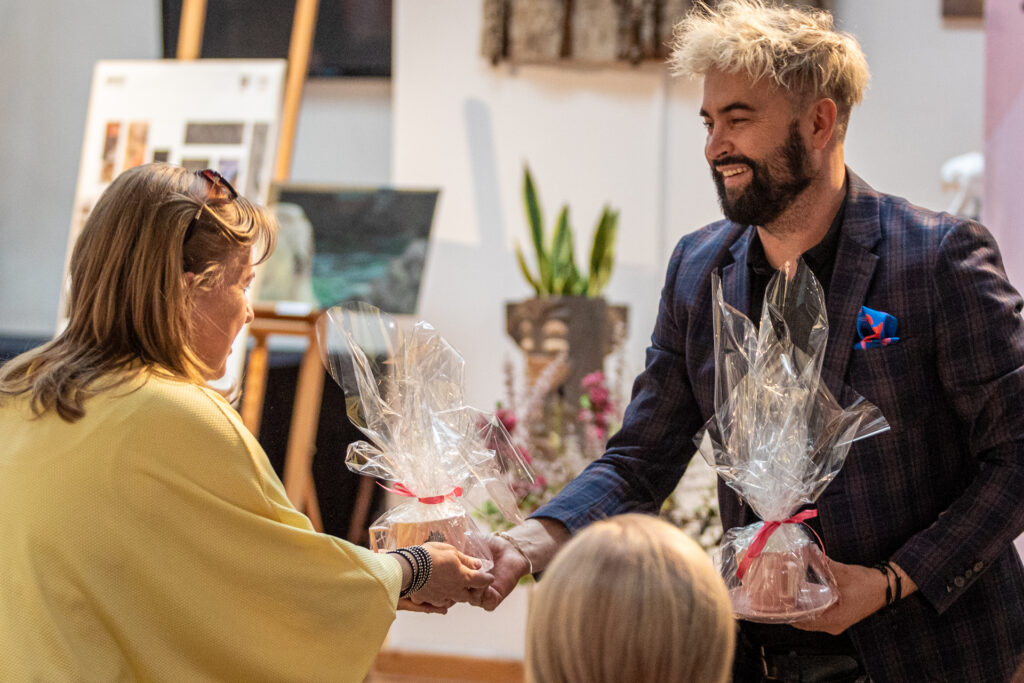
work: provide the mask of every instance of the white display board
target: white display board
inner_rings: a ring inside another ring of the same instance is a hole
[[[258,204],[267,204],[277,148],[286,69],[285,60],[159,60],[137,61],[111,60],[97,62],[94,70],[66,256],[59,309],[58,331],[66,325],[66,306],[68,291],[68,266],[72,250],[91,208],[112,180],[124,170],[147,162],[162,161],[195,169],[212,168],[224,175],[240,193]],[[228,374],[238,376],[245,339],[241,334],[233,352],[234,363]]]

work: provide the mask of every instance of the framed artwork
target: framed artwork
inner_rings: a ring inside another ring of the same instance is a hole
[[[299,301],[317,309],[349,301],[366,301],[391,314],[415,314],[426,261],[430,234],[439,191],[434,189],[359,188],[353,187],[280,184],[273,187],[270,199],[280,225],[276,251],[263,266],[257,297],[263,301]]]

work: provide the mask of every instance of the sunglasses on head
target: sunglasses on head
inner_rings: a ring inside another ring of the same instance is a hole
[[[238,193],[228,180],[215,170],[209,169],[195,171],[195,174],[209,182],[211,186],[211,192],[200,206],[191,220],[186,230],[183,243],[188,242],[199,219],[211,199],[226,199],[231,202],[238,198]]]

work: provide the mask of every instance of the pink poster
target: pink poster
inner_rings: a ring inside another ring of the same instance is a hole
[[[1024,48],[1024,6],[1020,1],[996,0],[985,3],[986,26],[985,141],[985,185],[981,219],[997,238],[1010,279],[1018,290],[1024,291],[1024,182],[1020,171],[1024,153]]]

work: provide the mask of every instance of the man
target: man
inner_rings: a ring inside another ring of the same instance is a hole
[[[714,411],[711,273],[720,273],[726,301],[757,321],[767,281],[775,269],[802,256],[826,290],[830,330],[821,378],[843,406],[860,394],[880,408],[892,430],[854,444],[842,470],[817,502],[819,531],[839,587],[839,602],[814,619],[791,626],[742,623],[734,673],[737,680],[1003,681],[1009,678],[1024,650],[1024,573],[1011,541],[1024,530],[1024,328],[1021,296],[1008,284],[993,237],[979,224],[917,208],[899,198],[878,193],[844,166],[843,140],[851,109],[860,99],[869,75],[861,50],[853,37],[835,31],[828,13],[761,4],[758,0],[729,0],[692,12],[678,29],[673,65],[678,73],[705,77],[701,115],[708,130],[705,152],[726,218],[682,238],[672,255],[644,372],[637,378],[621,431],[609,441],[607,452],[526,523],[492,542],[496,579],[483,603],[492,610],[526,572],[542,570],[571,533],[599,518],[629,511],[657,512],[693,456],[693,436]],[[896,317],[898,342],[856,351],[858,313],[863,305]],[[726,529],[757,521],[733,491],[719,486],[720,511]],[[888,561],[895,576],[873,566]]]

